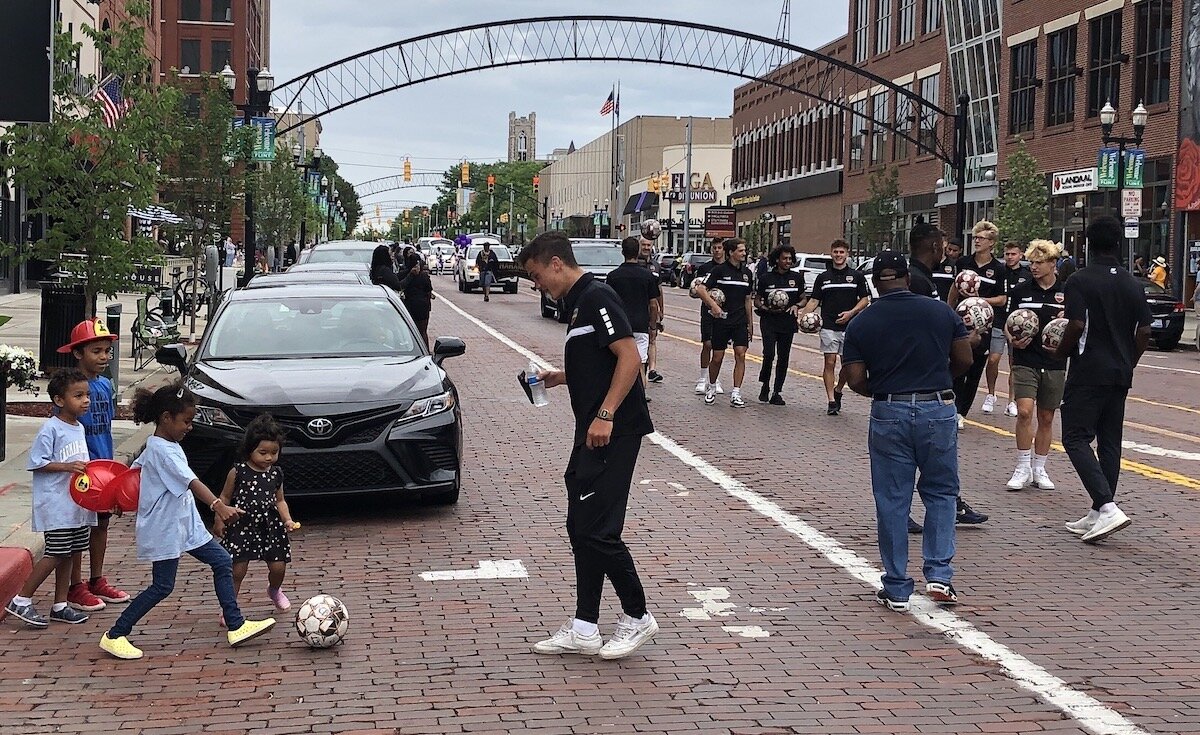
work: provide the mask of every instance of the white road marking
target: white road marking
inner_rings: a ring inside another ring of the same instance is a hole
[[[1121,446],[1125,449],[1143,454],[1160,457],[1193,461],[1200,461],[1200,453],[1172,450],[1130,441],[1123,441]]]
[[[701,604],[701,608],[686,608],[681,611],[681,616],[694,620],[710,620],[714,617],[725,617],[731,615],[737,605],[726,601],[730,596],[729,589],[722,587],[711,587],[703,590],[688,592]]]
[[[677,497],[686,497],[690,495],[690,491],[683,491],[681,492],[675,493],[676,498]]]
[[[1196,375],[1200,375],[1200,371],[1181,368],[1168,367],[1139,363],[1137,367],[1165,371],[1175,372]]]
[[[421,579],[425,581],[449,581],[495,579],[523,579],[528,577],[528,573],[521,560],[482,560],[477,568],[464,570],[449,570],[425,572],[420,574]]]
[[[997,664],[1010,679],[1098,735],[1151,735],[1118,712],[1086,693],[1073,689],[1063,680],[1032,661],[1005,646],[952,612],[939,608],[928,598],[914,593],[908,614],[924,625],[940,632],[959,645]],[[881,588],[879,569],[862,557],[766,498],[751,490],[747,486],[658,432],[648,436],[651,441],[724,490],[802,541],[852,577],[875,591]],[[462,309],[448,299],[442,299],[442,303],[524,357],[549,366],[547,361]]]
[[[681,491],[685,491],[688,489],[682,484],[677,482],[668,482],[668,485],[677,490]]]
[[[761,627],[756,625],[746,625],[744,626],[722,626],[722,630],[746,638],[765,638],[770,636],[770,633]]]

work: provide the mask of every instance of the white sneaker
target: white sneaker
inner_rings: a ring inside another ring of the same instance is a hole
[[[1089,531],[1094,525],[1100,514],[1099,511],[1091,510],[1087,515],[1076,521],[1064,523],[1067,530],[1074,534],[1081,536]]]
[[[991,414],[994,412],[994,408],[996,401],[996,396],[989,394],[986,395],[981,408],[982,413],[987,414]]]
[[[740,408],[746,405],[740,393],[741,392],[734,392],[731,397],[730,402],[731,407]]]
[[[706,387],[704,398],[704,403],[707,405],[712,405],[715,403],[716,391],[715,387],[711,385]]]
[[[957,428],[960,432],[964,428],[965,418],[961,415],[957,415]]]
[[[644,621],[638,621],[622,613],[618,621],[616,630],[610,639],[600,650],[599,654],[602,659],[616,659],[628,656],[635,652],[655,635],[659,628],[657,623],[651,614],[647,613]]]
[[[1030,484],[1033,479],[1033,473],[1031,469],[1028,465],[1019,465],[1014,471],[1011,478],[1006,485],[1009,491],[1017,491],[1021,490]]]
[[[602,639],[598,632],[590,636],[586,636],[575,631],[572,626],[572,621],[568,620],[560,629],[549,638],[534,644],[533,649],[536,653],[545,654],[566,654],[571,653],[587,655],[595,655],[601,651],[603,644]]]
[[[695,389],[695,394],[700,395],[704,394],[707,386],[707,380],[702,379],[697,382]]]
[[[714,384],[716,394],[724,394],[724,391],[722,387],[719,378]]]
[[[1011,417],[1015,417],[1018,415],[1018,411],[1015,402],[1009,402],[1005,410],[1005,416]]]
[[[1106,512],[1102,510],[1094,525],[1080,539],[1086,543],[1095,543],[1130,525],[1131,521],[1126,514],[1118,508]]]
[[[1054,490],[1055,486],[1044,468],[1033,469],[1032,476],[1033,482],[1039,490]]]

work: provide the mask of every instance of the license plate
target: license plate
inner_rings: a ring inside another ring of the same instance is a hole
[[[1165,327],[1165,319],[1154,319],[1151,324],[1152,328],[1161,328]]]

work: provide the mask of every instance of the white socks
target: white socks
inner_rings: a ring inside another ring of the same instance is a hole
[[[697,382],[702,381],[708,384],[708,378],[709,372],[707,367],[703,367],[705,368],[701,368],[700,374]]]
[[[1099,513],[1110,513],[1119,510],[1117,506],[1113,501],[1104,505],[1100,509]]]
[[[66,609],[68,605],[65,601],[60,603],[54,603],[52,606],[52,612],[60,612]]]
[[[26,606],[32,604],[32,598],[22,597],[18,595],[12,598],[13,604],[17,606]]]
[[[572,630],[577,633],[584,636],[593,636],[598,634],[598,625],[595,623],[585,621],[575,618],[572,623]]]
[[[1018,460],[1017,463],[1018,468],[1023,467],[1031,466],[1031,462],[1032,450],[1023,450],[1017,449]]]
[[[1048,456],[1049,455],[1041,455],[1033,454],[1032,459],[1032,466],[1035,471],[1044,471]]]

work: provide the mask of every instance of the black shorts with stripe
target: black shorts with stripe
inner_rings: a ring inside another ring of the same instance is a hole
[[[91,526],[82,526],[77,528],[57,529],[44,532],[45,548],[45,555],[53,557],[64,557],[89,549]]]

